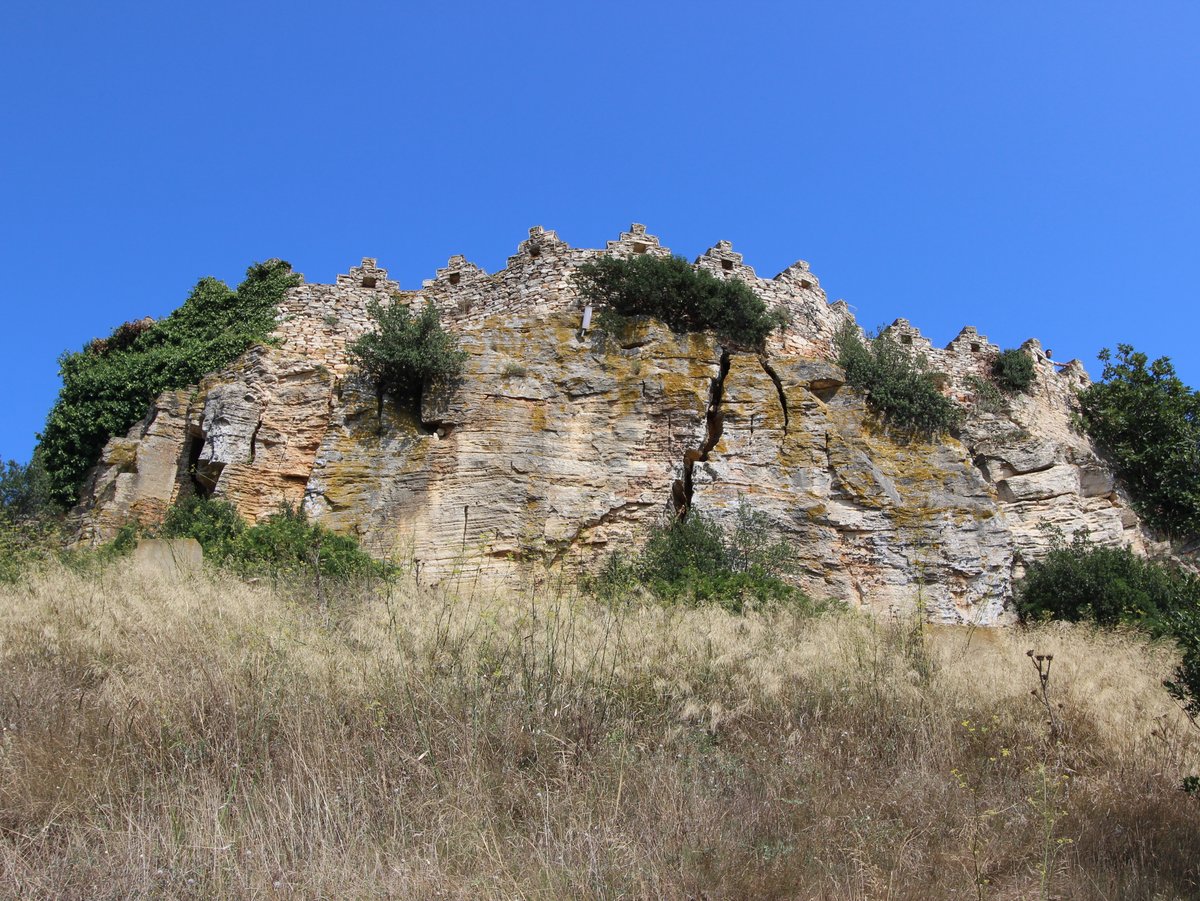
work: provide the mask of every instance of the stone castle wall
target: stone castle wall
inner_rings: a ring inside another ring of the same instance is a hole
[[[924,443],[894,443],[873,421],[864,399],[835,364],[834,334],[855,318],[844,301],[830,302],[806,262],[763,280],[725,240],[706,251],[693,264],[722,279],[742,279],[771,306],[784,306],[792,321],[759,352],[722,347],[711,333],[675,335],[654,321],[633,322],[619,337],[583,331],[584,305],[572,279],[576,266],[602,255],[669,254],[657,239],[637,223],[602,249],[572,249],[553,232],[534,227],[501,271],[489,274],[457,255],[417,290],[405,290],[372,258],[327,285],[304,284],[289,291],[280,308],[274,343],[254,349],[192,389],[162,396],[146,420],[109,444],[81,502],[81,537],[101,541],[130,519],[151,522],[180,497],[195,491],[227,499],[250,521],[292,504],[335,531],[356,536],[372,553],[410,564],[423,580],[439,581],[469,571],[486,580],[536,579],[551,567],[592,568],[610,552],[631,553],[669,510],[694,509],[728,525],[744,500],[763,514],[794,551],[798,583],[815,597],[835,597],[879,611],[922,605],[929,617],[945,621],[1003,621],[1014,578],[1049,547],[1052,527],[1067,535],[1087,529],[1097,541],[1160,554],[1090,441],[1071,427],[1072,402],[1088,376],[1078,361],[1057,365],[1034,339],[1023,344],[1038,374],[1031,390],[989,410],[973,396],[1001,349],[971,326],[938,349],[906,320],[897,319],[887,331],[924,357],[967,414],[958,435]],[[457,384],[424,393],[420,416],[380,401],[347,359],[347,345],[370,328],[370,302],[435,305],[467,355]]]

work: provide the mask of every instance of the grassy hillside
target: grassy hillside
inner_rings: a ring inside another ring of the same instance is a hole
[[[1200,757],[1200,742],[1159,685],[1174,664],[1171,651],[1133,636],[1060,625],[1031,631],[929,630],[842,613],[807,619],[787,612],[734,615],[718,609],[617,608],[552,593],[471,597],[414,588],[345,595],[323,604],[210,574],[172,585],[123,563],[86,575],[56,570],[0,590],[0,892],[32,898],[237,898],[304,897],[484,898],[1183,899],[1200,894],[1200,804],[1177,789]],[[1048,698],[1062,741],[1052,744],[1029,650],[1053,654]]]

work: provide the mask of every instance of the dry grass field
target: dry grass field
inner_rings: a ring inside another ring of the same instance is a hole
[[[407,898],[1183,899],[1200,897],[1200,800],[1177,789],[1183,776],[1200,768],[1200,739],[1159,685],[1173,665],[1172,650],[1129,635],[1058,626],[1027,630],[933,630],[846,613],[804,618],[785,612],[746,614],[640,605],[617,608],[551,588],[499,596],[398,587],[347,592],[320,605],[306,593],[252,586],[212,573],[171,582],[123,562],[87,576],[52,570],[0,593],[0,895],[16,898]],[[1058,741],[1052,738],[1029,649],[1053,656],[1048,695]]]

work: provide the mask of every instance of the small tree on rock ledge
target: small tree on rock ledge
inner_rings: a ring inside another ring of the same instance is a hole
[[[661,320],[673,331],[680,334],[711,330],[722,340],[743,347],[759,348],[771,332],[787,325],[788,313],[782,308],[769,310],[765,302],[744,282],[738,279],[723,280],[677,256],[663,257],[639,256],[628,259],[605,256],[583,264],[576,270],[575,279],[583,296],[599,306],[602,321],[634,316],[651,316]]]
[[[352,343],[348,354],[375,383],[380,392],[391,395],[399,404],[417,408],[424,388],[435,379],[452,379],[461,373],[467,354],[459,348],[456,338],[442,328],[436,307],[430,302],[415,316],[409,306],[395,301],[385,306],[377,301],[370,301],[368,312],[376,327]]]

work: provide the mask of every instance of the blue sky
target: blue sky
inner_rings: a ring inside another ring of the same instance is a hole
[[[5,315],[0,457],[26,460],[58,388],[56,357],[132,318],[169,313],[204,274],[236,283],[251,261],[283,256],[311,281],[328,281],[364,256],[376,256],[405,287],[416,288],[455,252],[495,271],[535,223],[578,246],[599,246],[638,220],[676,251],[692,258],[724,237],[767,277],[799,258],[808,260],[832,299],[845,298],[868,328],[904,315],[940,344],[969,322],[1006,347],[1036,335],[1062,359],[1081,356],[1097,374],[1096,351],[1121,341],[1172,359],[1186,382],[1200,387],[1198,239],[1200,235],[1200,6],[1192,0],[1093,2],[561,3],[208,3],[8,3],[0,13],[0,299]]]

